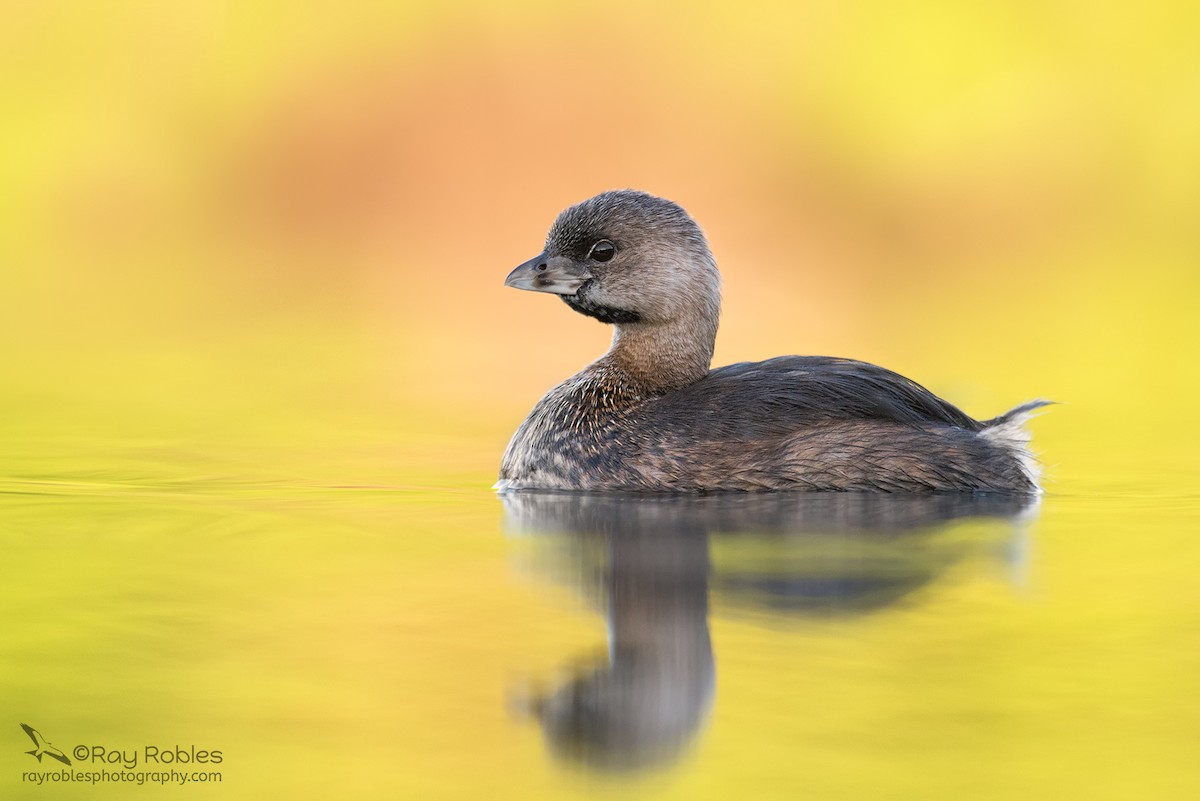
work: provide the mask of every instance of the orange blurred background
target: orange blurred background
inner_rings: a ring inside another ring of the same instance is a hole
[[[11,475],[31,472],[40,458],[110,452],[113,444],[186,448],[252,475],[286,450],[306,452],[313,480],[403,481],[437,464],[472,484],[488,480],[508,435],[540,394],[604,350],[610,332],[547,298],[502,288],[507,270],[537,252],[558,210],[606,188],[637,187],[677,200],[707,229],[727,287],[716,363],[816,352],[876,361],[910,376],[984,418],[1037,395],[1068,402],[1035,424],[1057,486],[1068,488],[1085,453],[1093,486],[1144,463],[1189,465],[1196,440],[1196,304],[1200,296],[1200,62],[1192,3],[859,3],[683,4],[417,3],[8,3],[0,33],[0,88],[5,115],[0,152],[1,334],[8,346],[2,396]],[[341,466],[328,453],[336,444],[360,449]]]

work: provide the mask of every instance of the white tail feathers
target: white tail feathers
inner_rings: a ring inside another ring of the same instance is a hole
[[[981,436],[1011,454],[1017,461],[1022,472],[1039,493],[1043,491],[1040,485],[1042,470],[1040,463],[1028,446],[1032,436],[1026,424],[1036,411],[1055,402],[1039,399],[1022,404],[1000,416],[984,422],[984,428],[979,432]]]

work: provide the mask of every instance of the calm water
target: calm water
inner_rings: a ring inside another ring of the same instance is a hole
[[[1200,797],[1199,502],[1181,483],[1051,492],[1035,503],[992,497],[771,496],[668,499],[562,494],[493,495],[485,472],[380,485],[239,478],[162,449],[124,455],[121,468],[64,471],[30,462],[2,485],[5,625],[0,677],[7,733],[0,740],[3,798],[563,798],[605,796],[661,798],[1180,799]],[[132,772],[216,771],[206,786],[141,788],[119,783],[34,786],[21,774],[68,769],[48,755],[38,764],[20,722],[29,724],[84,772],[121,770],[113,754]]]

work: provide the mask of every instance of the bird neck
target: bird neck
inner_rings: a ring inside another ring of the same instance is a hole
[[[651,394],[663,394],[692,384],[707,374],[711,363],[715,341],[716,319],[711,321],[681,320],[664,323],[640,323],[620,324],[615,327],[612,345],[603,360],[626,375],[632,383]]]

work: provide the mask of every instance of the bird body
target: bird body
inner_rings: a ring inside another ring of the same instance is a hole
[[[513,437],[502,459],[499,488],[699,492],[780,490],[953,491],[978,490],[1037,492],[1037,466],[1026,448],[1025,417],[1046,402],[1034,401],[990,421],[978,421],[899,374],[863,362],[829,357],[789,356],[709,370],[719,313],[719,275],[703,235],[685,211],[669,201],[636,191],[607,192],[564,211],[551,229],[545,252],[512,271],[506,285],[559,294],[572,309],[616,326],[610,352],[543,396]]]

